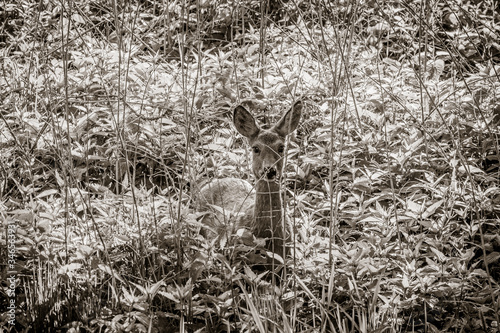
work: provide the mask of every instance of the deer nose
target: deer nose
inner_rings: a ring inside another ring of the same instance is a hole
[[[277,176],[277,171],[275,167],[268,167],[264,168],[264,173],[267,180],[274,180]]]

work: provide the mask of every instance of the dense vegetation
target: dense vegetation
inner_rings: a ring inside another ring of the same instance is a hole
[[[498,332],[500,321],[500,175],[499,162],[500,108],[500,13],[498,1],[443,1],[183,0],[103,1],[5,0],[0,3],[0,200],[2,279],[0,294],[0,330],[15,332],[437,332]],[[239,102],[248,106],[261,122],[271,123],[298,98],[306,102],[302,122],[288,146],[286,178],[288,213],[294,229],[292,257],[286,263],[287,279],[273,285],[254,265],[262,259],[254,253],[261,241],[241,241],[241,233],[214,239],[203,236],[195,201],[200,185],[209,179],[230,176],[251,180],[247,145],[231,126],[231,111]]]

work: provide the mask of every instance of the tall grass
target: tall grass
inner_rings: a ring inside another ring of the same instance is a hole
[[[498,16],[494,0],[477,3],[429,1],[354,2],[194,1],[111,2],[77,1],[35,3],[3,3],[0,14],[6,18],[0,38],[2,57],[0,128],[0,216],[6,231],[1,237],[0,256],[8,258],[9,225],[15,225],[15,266],[4,264],[1,276],[15,280],[14,296],[10,295],[5,281],[0,304],[2,329],[16,331],[86,330],[168,332],[376,332],[496,331],[499,321],[499,177]],[[276,284],[256,268],[262,259],[255,250],[262,242],[240,232],[211,239],[203,236],[195,201],[200,185],[208,179],[231,176],[251,180],[249,148],[231,127],[232,107],[246,103],[259,120],[272,124],[292,101],[302,98],[306,104],[304,119],[288,147],[286,177],[288,216],[294,231],[290,245],[293,255],[285,263],[286,277]],[[14,326],[7,319],[9,301],[16,301]]]

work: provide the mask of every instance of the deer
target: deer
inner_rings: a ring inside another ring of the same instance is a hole
[[[300,121],[303,105],[302,101],[297,101],[281,118],[277,123],[267,129],[259,126],[253,115],[242,105],[238,105],[233,112],[233,123],[236,130],[246,138],[252,151],[252,170],[255,177],[255,187],[245,180],[237,178],[227,178],[215,179],[200,188],[201,208],[213,207],[213,213],[205,222],[212,230],[217,230],[216,225],[226,225],[224,221],[228,221],[228,215],[232,215],[236,221],[233,225],[233,230],[244,227],[249,229],[256,238],[265,239],[265,249],[273,254],[279,255],[280,261],[284,260],[289,251],[285,244],[287,240],[287,233],[286,220],[283,215],[284,209],[281,185],[281,180],[283,169],[286,137],[298,127]]]

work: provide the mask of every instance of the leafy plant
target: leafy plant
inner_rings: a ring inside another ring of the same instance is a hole
[[[345,2],[277,1],[141,1],[111,4],[97,1],[24,1],[0,3],[1,98],[0,117],[0,216],[5,232],[0,235],[0,257],[4,258],[0,304],[0,328],[12,331],[45,331],[260,332],[277,331],[388,332],[497,331],[499,323],[500,198],[499,173],[499,14],[494,2],[392,1]],[[285,263],[286,278],[278,285],[262,267],[262,241],[240,230],[211,239],[203,235],[195,199],[202,182],[215,177],[238,177],[250,180],[248,148],[230,126],[233,107],[243,102],[262,123],[272,123],[292,101],[301,98],[305,103],[303,121],[288,146],[286,177],[288,214],[294,232],[290,245],[293,254]],[[15,322],[11,321],[9,306],[13,300]]]

